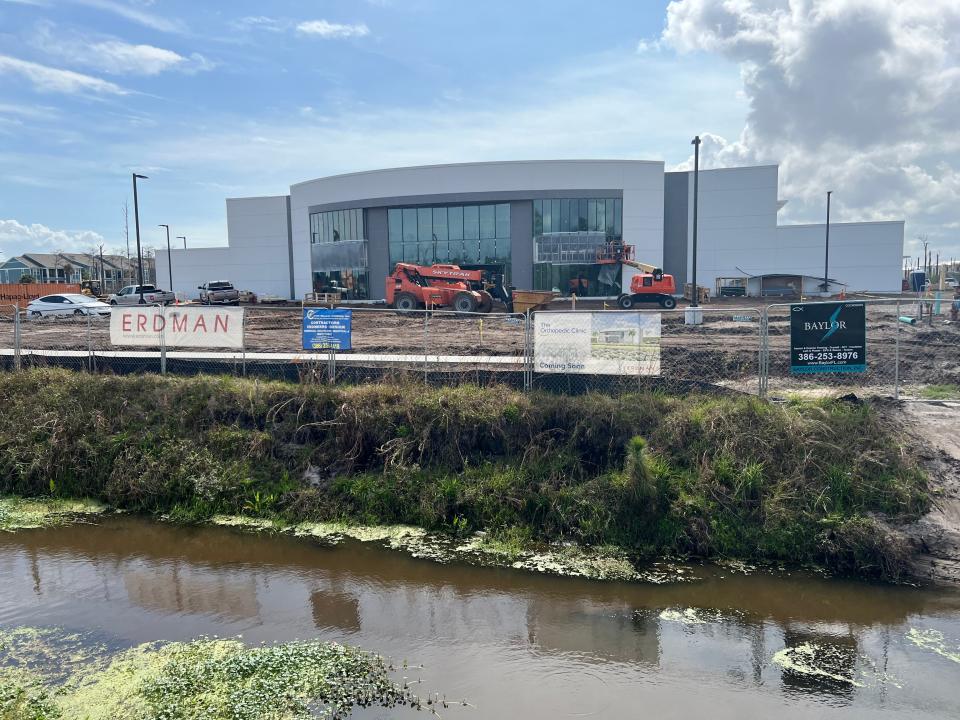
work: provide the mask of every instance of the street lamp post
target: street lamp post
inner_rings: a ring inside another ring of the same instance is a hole
[[[138,179],[148,179],[147,176],[133,173],[132,176],[135,212],[135,228],[137,252],[138,264],[138,277],[139,303],[144,305],[143,286],[144,281],[143,276],[143,270],[140,235],[138,203],[137,182]]]
[[[825,264],[823,286],[823,290],[825,294],[829,294],[828,264],[829,266],[829,248],[830,226],[830,208],[832,191],[827,191],[827,208],[826,223],[825,246]]]
[[[701,144],[701,139],[698,134],[693,140],[691,144],[695,146],[694,170],[693,217],[692,234],[692,302],[691,307],[695,308],[699,307],[699,294],[697,282],[698,248],[698,196],[699,174],[699,148]]]
[[[176,236],[176,239],[182,239],[183,241],[184,249],[187,249],[187,240],[186,236]]]
[[[172,273],[172,263],[170,241],[170,229],[168,224],[160,224],[157,226],[166,228],[166,236],[168,256],[168,263],[169,283],[170,291],[174,292],[173,288]]]

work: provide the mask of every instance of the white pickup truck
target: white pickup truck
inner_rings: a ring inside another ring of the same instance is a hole
[[[141,286],[132,285],[122,288],[118,293],[110,295],[108,299],[110,305],[137,305],[141,303],[141,290],[144,304],[161,304],[168,305],[177,301],[174,293],[159,289],[152,285],[145,285]]]

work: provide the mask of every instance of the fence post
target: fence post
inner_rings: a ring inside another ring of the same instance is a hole
[[[758,366],[758,394],[761,399],[767,399],[769,366],[769,318],[768,316],[769,306],[762,308],[760,320],[760,336]]]
[[[423,338],[424,360],[423,368],[424,374],[424,381],[426,385],[428,381],[428,360],[427,356],[428,348],[428,321],[429,315],[428,311],[424,310],[424,333]]]
[[[524,346],[524,390],[528,392],[532,390],[534,359],[533,332],[532,325],[533,321],[531,312],[528,309],[524,316],[525,339]]]
[[[336,351],[332,348],[328,350],[327,367],[327,375],[328,383],[332,385],[336,380]]]
[[[900,379],[900,338],[901,328],[900,315],[901,309],[900,304],[900,300],[898,297],[894,319],[897,328],[895,338],[895,392],[894,396],[896,401],[900,399],[900,391],[899,387]]]
[[[88,371],[92,373],[94,369],[93,354],[92,323],[92,316],[88,313],[86,316],[87,332],[88,366]]]
[[[242,376],[246,378],[246,331],[247,313],[245,310],[242,314],[241,328],[242,330],[241,359],[241,366]]]
[[[162,376],[166,374],[166,364],[167,359],[166,354],[165,327],[166,318],[164,305],[160,305],[159,307],[161,319],[160,344],[160,370]]]
[[[21,331],[20,322],[19,305],[15,303],[14,308],[14,369],[19,371],[21,368]]]

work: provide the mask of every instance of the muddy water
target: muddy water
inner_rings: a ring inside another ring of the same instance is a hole
[[[350,543],[331,548],[292,538],[255,536],[223,528],[181,529],[133,519],[108,519],[101,523],[0,535],[0,626],[54,626],[91,633],[119,647],[155,640],[186,640],[200,635],[241,636],[249,642],[318,638],[354,643],[400,661],[423,664],[421,686],[476,705],[445,710],[444,717],[483,718],[635,717],[684,718],[960,717],[960,661],[908,641],[910,629],[943,632],[946,650],[956,653],[960,644],[960,593],[877,586],[797,574],[775,576],[696,568],[697,582],[666,585],[600,583],[494,569],[431,563],[368,544]],[[773,659],[783,648],[816,648],[816,666],[836,677],[786,670]],[[391,717],[391,711],[378,710],[357,717]]]

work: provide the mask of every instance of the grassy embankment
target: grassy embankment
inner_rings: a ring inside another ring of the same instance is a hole
[[[0,420],[0,494],[99,499],[114,506],[191,521],[238,513],[293,522],[336,519],[364,523],[408,523],[462,537],[482,528],[506,546],[562,539],[619,546],[639,557],[673,554],[821,564],[837,572],[896,579],[903,573],[905,550],[885,523],[915,518],[929,506],[925,478],[871,404],[825,401],[772,406],[751,398],[645,393],[627,396],[523,394],[507,388],[426,388],[417,385],[313,386],[222,378],[114,377],[41,370],[0,375],[0,394],[6,406]]]

